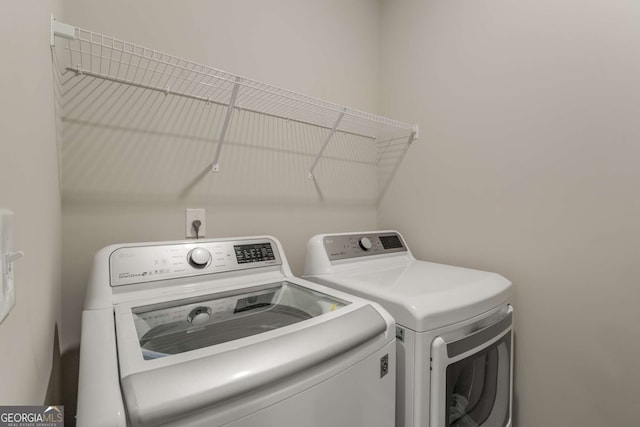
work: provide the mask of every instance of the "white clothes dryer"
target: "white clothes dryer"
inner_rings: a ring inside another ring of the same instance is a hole
[[[77,421],[78,427],[115,426],[230,426],[234,427],[369,426],[392,427],[395,421],[395,322],[379,305],[345,293],[293,277],[280,244],[274,237],[241,238],[113,245],[100,250],[95,258],[84,309],[82,324]]]
[[[390,312],[397,322],[397,407],[396,426],[401,427],[512,427],[513,312],[510,282],[498,274],[416,260],[400,234],[395,231],[374,231],[359,233],[325,234],[315,236],[308,241],[304,278],[378,302]]]

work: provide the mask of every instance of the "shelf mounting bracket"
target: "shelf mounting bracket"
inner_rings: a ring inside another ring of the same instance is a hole
[[[233,89],[231,95],[226,114],[219,138],[217,147],[212,165],[211,171],[215,172],[219,172],[219,158],[222,146],[224,143],[229,123],[234,110],[236,101],[240,86],[241,81],[241,77],[236,77]]]
[[[55,37],[62,37],[73,41],[76,37],[75,32],[76,28],[72,26],[55,20],[55,17],[51,13],[51,21],[50,42],[50,46],[55,46]]]
[[[329,134],[326,138],[320,151],[316,157],[314,162],[311,167],[308,174],[308,179],[314,179],[313,172],[319,161],[328,144],[332,138],[341,122],[346,112],[346,107],[338,117],[334,125]]]

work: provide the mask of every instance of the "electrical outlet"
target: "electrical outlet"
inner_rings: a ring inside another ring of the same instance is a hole
[[[206,236],[205,219],[205,209],[200,209],[186,208],[186,230],[185,234],[186,238],[202,238]],[[195,228],[193,226],[193,222],[198,219],[201,223],[197,236]]]

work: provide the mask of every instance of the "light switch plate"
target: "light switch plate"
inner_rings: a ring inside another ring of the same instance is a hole
[[[0,276],[1,280],[0,295],[0,324],[5,319],[15,304],[15,291],[14,282],[13,261],[20,257],[21,253],[13,253],[12,231],[13,225],[13,212],[5,209],[0,209]]]

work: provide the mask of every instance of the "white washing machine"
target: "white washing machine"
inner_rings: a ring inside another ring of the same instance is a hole
[[[345,293],[293,277],[279,242],[272,237],[243,238],[113,245],[100,250],[95,258],[82,320],[77,426],[208,426],[259,427],[393,426],[395,421],[395,322],[379,305]]]
[[[512,425],[512,383],[513,309],[511,303],[511,282],[497,274],[415,260],[402,237],[396,230],[371,232],[316,235],[308,242],[304,278],[376,301],[388,310],[397,322],[397,427],[508,427]]]

